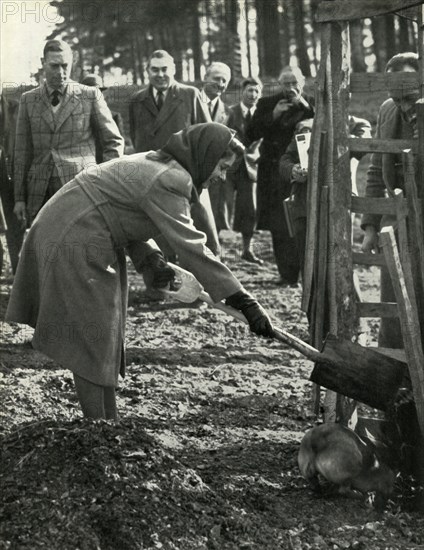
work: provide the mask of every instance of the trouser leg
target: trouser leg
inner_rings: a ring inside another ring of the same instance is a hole
[[[242,233],[243,248],[243,252],[247,252],[250,251],[252,238],[253,238],[253,232],[251,233]]]
[[[300,267],[299,266],[299,261],[297,248],[294,239],[289,236],[287,231],[272,231],[272,239],[275,258],[278,270],[282,279],[289,284],[295,284],[298,280]]]
[[[104,403],[105,415],[106,419],[118,421],[118,415],[116,401],[116,392],[114,387],[104,387]]]
[[[292,223],[294,232],[294,239],[298,254],[298,258],[300,270],[303,280],[304,262],[305,258],[306,238],[306,218],[298,218],[294,219]]]
[[[106,417],[104,401],[104,387],[93,383],[75,374],[74,375],[74,381],[77,395],[84,417],[94,419],[105,419]]]

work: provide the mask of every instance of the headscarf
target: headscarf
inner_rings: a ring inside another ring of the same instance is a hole
[[[186,129],[172,135],[162,149],[163,152],[171,156],[189,172],[192,178],[195,187],[199,192],[201,184],[208,179],[233,138],[234,134],[230,129],[221,124],[215,123],[202,123],[193,125]]]

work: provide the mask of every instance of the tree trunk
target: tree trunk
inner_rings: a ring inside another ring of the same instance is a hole
[[[238,33],[238,15],[239,11],[238,6],[238,0],[225,0],[225,8],[226,12],[225,14],[227,34],[228,39],[227,44],[228,49],[226,57],[228,63],[232,70],[232,78],[237,81],[241,76],[241,64],[240,43],[240,39]]]
[[[386,39],[386,43],[387,47],[386,52],[387,60],[396,54],[399,50],[397,49],[396,42],[395,19],[393,14],[389,14],[384,16],[385,23]]]
[[[373,48],[376,59],[377,72],[383,72],[387,61],[387,52],[386,31],[384,18],[380,17],[373,17],[372,20],[371,26],[374,43],[374,48]]]
[[[246,47],[247,53],[246,51],[248,66],[248,76],[251,77],[252,75],[252,64],[251,53],[250,42],[249,17],[249,13],[250,5],[249,0],[245,0],[244,12],[245,22],[245,33]]]
[[[199,20],[199,16],[197,8],[192,12],[192,20],[191,24],[192,32],[193,57],[194,69],[194,77],[195,81],[201,81],[201,73],[200,71],[202,63],[201,37],[201,35]]]
[[[136,49],[136,39],[134,35],[134,33],[131,38],[131,59],[133,74],[133,83],[136,84],[138,79],[139,72],[137,64]]]
[[[364,57],[363,38],[363,24],[362,20],[353,20],[349,22],[349,27],[351,47],[351,56],[352,70],[355,72],[366,72],[366,66]]]
[[[281,51],[281,68],[290,64],[290,27],[289,23],[291,15],[290,8],[291,10],[291,3],[287,0],[282,0],[283,9],[283,13],[280,19],[280,29]]]
[[[297,45],[296,52],[298,59],[300,68],[305,76],[306,78],[311,76],[309,55],[308,57],[304,20],[304,0],[296,0],[293,4],[294,9],[295,33]]]
[[[267,0],[266,4],[263,0],[255,0],[257,15],[258,40],[261,44],[261,73],[267,76],[274,77],[278,76],[281,68],[279,30],[279,21],[280,15],[278,11],[278,0]]]
[[[403,17],[399,17],[399,52],[411,51],[410,38],[409,27],[408,20]]]

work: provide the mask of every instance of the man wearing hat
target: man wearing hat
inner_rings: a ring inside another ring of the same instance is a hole
[[[73,178],[81,171],[96,163],[95,152],[95,132],[100,135],[103,148],[103,157],[106,161],[123,155],[124,141],[101,93],[94,89],[70,80],[73,57],[73,52],[69,45],[61,40],[54,39],[46,42],[42,60],[45,77],[45,81],[38,87],[25,93],[21,97],[18,114],[15,147],[14,170],[14,193],[15,203],[14,212],[23,227],[29,226],[43,205],[66,183]]]
[[[102,92],[108,89],[104,86],[103,79],[99,75],[95,74],[88,74],[82,79],[81,84],[86,86],[95,87],[101,92]],[[96,151],[96,162],[99,164],[104,162],[103,153],[103,147],[101,141],[101,137],[100,133],[96,129],[95,133]],[[118,128],[121,135],[124,136],[124,124],[122,116],[119,112],[111,110],[112,117]]]

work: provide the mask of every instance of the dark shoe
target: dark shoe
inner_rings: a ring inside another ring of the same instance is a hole
[[[246,251],[242,253],[241,258],[242,259],[248,262],[254,263],[259,265],[263,265],[264,262],[250,251]]]

